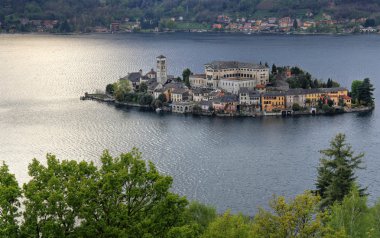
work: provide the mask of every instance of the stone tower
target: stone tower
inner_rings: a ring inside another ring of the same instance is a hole
[[[163,85],[164,84],[166,83],[168,78],[167,75],[166,58],[165,56],[161,55],[156,58],[157,60],[157,82]]]

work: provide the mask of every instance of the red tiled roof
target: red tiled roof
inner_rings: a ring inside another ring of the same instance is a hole
[[[257,84],[255,88],[262,89],[263,89],[267,86],[260,84],[258,84],[258,86]]]
[[[346,95],[341,95],[340,97],[343,99],[344,99],[348,100],[352,98]]]

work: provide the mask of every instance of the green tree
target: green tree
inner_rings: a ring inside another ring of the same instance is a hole
[[[115,90],[115,84],[108,84],[106,87],[106,93],[112,95],[114,94]]]
[[[379,236],[373,236],[375,233],[375,229],[373,221],[372,223],[371,215],[367,206],[367,198],[361,196],[357,187],[353,185],[353,187],[349,194],[345,197],[341,203],[336,202],[331,208],[331,214],[330,219],[327,225],[335,230],[344,230],[348,237],[353,238],[358,238],[377,237]]]
[[[369,78],[365,78],[363,81],[363,82],[358,88],[358,101],[363,105],[368,106],[372,106],[374,103],[373,93],[374,89],[372,83],[371,85],[370,80]]]
[[[254,218],[253,230],[255,235],[254,237],[262,237],[281,238],[286,237],[290,238],[303,237],[321,237],[324,231],[323,220],[324,214],[319,212],[318,205],[320,200],[320,196],[315,196],[310,192],[305,192],[304,194],[298,195],[292,200],[287,203],[284,197],[280,197],[276,198],[270,202],[270,205],[272,212],[267,211],[261,208],[258,213]]]
[[[195,201],[190,203],[190,204],[186,210],[184,215],[187,222],[191,224],[196,224],[198,227],[199,232],[202,233],[206,230],[210,223],[214,221],[217,217],[216,209],[213,207],[207,206]]]
[[[162,101],[161,101],[157,99],[152,102],[152,106],[154,109],[157,108],[161,108],[163,105]]]
[[[191,74],[191,73],[190,69],[187,68],[183,71],[182,76],[182,77],[184,81],[186,86],[190,87],[190,83],[189,78]]]
[[[346,143],[346,138],[344,134],[338,134],[330,143],[330,148],[320,151],[323,156],[320,160],[320,165],[318,168],[318,176],[316,184],[317,192],[322,198],[321,207],[324,208],[331,205],[335,202],[341,202],[345,196],[349,193],[356,180],[355,171],[357,169],[361,169],[360,165],[361,165],[364,154],[354,155],[350,145]],[[360,193],[364,195],[364,189],[360,189]]]
[[[380,199],[379,197],[376,203],[375,203],[373,207],[371,207],[369,211],[371,219],[374,229],[373,234],[374,232],[374,236],[372,237],[380,237]]]
[[[25,197],[24,205],[25,209],[23,216],[24,222],[21,228],[23,237],[74,237],[77,231],[78,224],[77,223],[80,216],[79,212],[83,203],[85,194],[81,193],[82,188],[81,185],[95,176],[96,168],[92,163],[71,161],[60,161],[56,159],[54,155],[47,154],[47,166],[45,166],[35,159],[32,162],[29,166],[29,173],[31,180],[26,184],[24,184],[23,190]]]
[[[362,85],[363,81],[359,80],[354,80],[351,85],[351,94],[352,100],[356,103],[358,103],[359,89],[360,86]]]
[[[148,163],[141,159],[141,154],[137,149],[133,149],[132,151],[115,158],[110,155],[106,150],[101,158],[101,166],[99,170],[100,177],[96,180],[87,186],[85,191],[86,197],[84,204],[81,210],[81,217],[83,220],[82,230],[85,237],[97,237],[101,234],[107,234],[100,237],[164,237],[169,233],[172,228],[184,225],[184,219],[183,214],[187,203],[186,199],[170,192],[169,190],[172,184],[172,178],[168,176],[160,175],[153,163],[149,162]]]
[[[298,23],[296,19],[294,19],[293,23],[293,27],[296,31],[298,28]]]
[[[115,86],[114,87],[115,89],[114,93],[116,100],[120,101],[124,101],[125,99],[126,94],[131,92],[132,89],[130,81],[126,80],[119,80]]]
[[[9,173],[8,165],[4,164],[0,168],[0,237],[5,237],[14,238],[18,237],[19,233],[19,228],[17,220],[21,214],[19,212],[20,204],[19,200],[21,196],[21,190],[19,187],[14,175]]]
[[[273,75],[277,74],[277,68],[275,64],[274,65],[273,63],[271,72]]]
[[[152,96],[148,94],[144,94],[140,96],[139,99],[139,104],[142,105],[150,105],[153,101],[154,100],[153,96]]]
[[[205,232],[201,237],[204,238],[247,238],[252,237],[251,224],[248,218],[240,214],[236,215],[231,215],[229,210],[223,215],[219,217],[210,224]]]
[[[138,90],[138,91],[142,93],[146,93],[148,91],[148,87],[146,83],[144,82],[140,84]]]
[[[333,84],[332,79],[328,78],[326,86],[328,88],[332,88]]]
[[[292,106],[292,110],[295,111],[300,111],[301,110],[301,106],[297,103],[294,103]]]

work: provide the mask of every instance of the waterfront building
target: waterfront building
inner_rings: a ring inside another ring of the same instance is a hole
[[[179,113],[191,113],[193,110],[193,103],[189,102],[174,102],[171,104],[172,112]]]
[[[302,89],[289,89],[285,94],[286,108],[290,109],[292,108],[294,104],[298,104],[299,106],[304,107],[306,106],[306,90]]]
[[[212,102],[213,108],[217,113],[229,114],[233,115],[237,113],[238,110],[239,100],[238,96],[233,94],[225,94],[225,95],[220,97],[214,98]]]
[[[210,109],[212,109],[212,105],[213,105],[212,101],[200,101],[199,103],[199,107],[200,106],[202,111],[205,112],[210,112]]]
[[[209,96],[212,91],[212,89],[204,88],[196,88],[192,90],[193,98],[193,100],[194,102],[207,101],[209,100]]]
[[[322,98],[323,94],[319,89],[309,89],[305,91],[306,93],[306,102],[308,105],[309,106],[316,106],[318,102],[318,100]]]
[[[331,99],[334,103],[333,105],[336,106],[340,105],[339,104],[339,98],[342,96],[348,96],[348,90],[345,88],[341,87],[337,87],[335,88],[321,88],[320,91]]]
[[[262,94],[261,95],[261,106],[262,106],[261,110],[265,112],[271,112],[277,110],[279,110],[280,111],[285,109],[285,93],[283,92],[267,92]]]
[[[239,98],[240,110],[242,114],[248,115],[252,115],[256,112],[259,112],[261,109],[261,96],[259,92],[248,88],[241,88],[239,92]]]
[[[260,108],[260,100],[261,98],[260,93],[254,90],[247,88],[241,88],[239,92],[239,101],[240,105],[252,105],[258,108]]]
[[[161,55],[156,58],[157,62],[157,74],[156,72],[157,78],[157,82],[162,84],[162,85],[166,83],[168,79],[167,71],[166,58],[165,56]]]
[[[254,88],[258,84],[266,85],[269,81],[269,68],[265,66],[260,64],[248,63],[233,61],[213,61],[213,62],[205,64],[205,75],[196,75],[190,76],[190,85],[193,87],[210,87],[214,89],[220,88],[225,90],[229,92],[237,94],[240,87],[245,87]]]

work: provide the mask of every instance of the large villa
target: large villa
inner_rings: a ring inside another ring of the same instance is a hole
[[[209,87],[215,89],[219,88],[224,90],[227,92],[237,94],[242,87],[253,89],[258,85],[266,85],[269,80],[269,68],[265,66],[260,64],[246,63],[234,61],[214,61],[205,65],[205,74],[197,74],[190,76],[190,83],[192,87]]]

